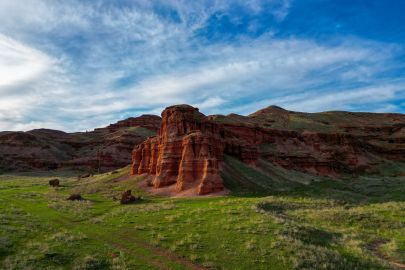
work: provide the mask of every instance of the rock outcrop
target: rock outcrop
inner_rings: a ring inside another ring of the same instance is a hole
[[[59,180],[58,179],[54,179],[49,181],[50,186],[59,186]]]
[[[251,143],[259,144],[262,158],[269,162],[286,169],[293,170],[307,171],[314,174],[325,175],[335,175],[339,173],[361,173],[372,168],[376,163],[374,156],[386,159],[405,161],[405,115],[399,114],[354,113],[341,111],[317,113],[305,113],[288,111],[276,106],[270,106],[247,116],[232,114],[227,116],[221,115],[208,116],[213,120],[222,123],[225,127]]]
[[[138,174],[147,173],[155,176],[150,180],[150,184],[157,188],[176,183],[176,189],[184,190],[194,187],[198,187],[198,194],[205,194],[219,191],[223,189],[223,181],[220,175],[220,164],[223,160],[224,152],[237,158],[250,165],[256,166],[259,155],[258,147],[238,138],[236,134],[228,130],[219,123],[211,120],[203,114],[196,108],[186,105],[179,105],[166,108],[162,113],[162,121],[159,135],[152,137],[138,146],[133,152],[133,165],[130,174]]]
[[[22,171],[59,169],[67,167],[79,168],[89,170],[111,171],[132,164],[131,155],[133,148],[137,145],[146,140],[148,136],[156,135],[156,126],[162,119],[158,116],[148,116],[136,118],[129,127],[115,130],[101,129],[91,132],[66,133],[61,131],[44,129],[38,129],[26,132],[0,132],[0,171]],[[153,128],[149,128],[148,125],[153,125]]]
[[[140,201],[142,199],[138,196],[139,197],[136,197],[132,195],[131,194],[131,190],[128,190],[124,192],[121,196],[121,198],[120,203],[122,204],[126,204],[130,202],[136,201]]]
[[[110,132],[115,132],[120,129],[124,128],[133,127],[143,127],[148,129],[154,132],[158,132],[160,128],[161,118],[161,117],[154,115],[142,115],[142,116],[134,118],[133,117],[122,120],[114,124],[110,124],[109,126],[105,128],[106,129]],[[103,130],[103,129],[95,129],[98,131]]]

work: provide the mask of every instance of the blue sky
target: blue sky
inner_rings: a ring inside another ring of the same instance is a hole
[[[146,113],[159,114],[167,106],[184,103],[196,106],[205,114],[227,114],[231,112],[246,115],[270,105],[277,105],[290,110],[310,112],[338,110],[405,113],[405,15],[405,2],[398,0],[370,0],[332,1],[322,0],[186,1],[166,0],[162,1],[34,0],[0,0],[0,130],[28,130],[36,128],[49,128],[73,132],[101,127],[125,118]]]

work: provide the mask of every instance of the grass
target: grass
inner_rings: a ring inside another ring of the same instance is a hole
[[[281,185],[278,179],[270,176],[267,174],[259,170],[247,165],[240,161],[236,159],[226,155],[224,155],[224,161],[239,175],[245,178],[251,185],[256,187],[256,189],[260,190],[265,192],[277,189]]]
[[[121,129],[123,130],[127,130],[133,132],[134,132],[141,135],[146,137],[153,136],[157,135],[157,133],[146,128],[137,126],[139,127],[132,127]]]
[[[129,167],[123,168],[116,174],[103,174],[77,181],[76,175],[84,173],[66,169],[57,171],[4,174],[0,175],[0,269],[160,269],[164,267],[175,269],[192,269],[193,263],[210,269],[270,269],[319,269],[396,269],[389,261],[405,263],[405,197],[405,177],[392,177],[362,174],[358,179],[345,174],[337,181],[308,174],[281,169],[259,159],[260,170],[252,168],[229,156],[225,156],[226,168],[222,173],[225,183],[233,192],[230,196],[183,199],[163,198],[146,194],[135,185],[142,177],[114,183],[113,180],[129,172]],[[142,197],[142,202],[122,205],[112,199],[130,188],[133,194]],[[385,163],[378,169],[385,174],[404,170],[404,165],[399,163]],[[64,200],[73,193],[82,194],[83,200],[78,202]],[[47,181],[58,177],[62,185],[56,188],[49,187]],[[389,256],[383,259],[374,254],[371,247],[377,244],[380,253]]]
[[[262,143],[259,145],[260,151],[264,152],[275,153],[273,154],[277,153],[277,150],[275,144],[266,143]]]
[[[321,122],[319,121],[323,121],[327,122],[328,118],[321,114],[312,114],[296,113],[290,115],[290,121],[288,125],[288,128],[292,130],[297,130],[301,131],[305,130],[309,130],[317,132],[331,133],[332,132],[340,132],[337,128],[332,125],[328,125]]]

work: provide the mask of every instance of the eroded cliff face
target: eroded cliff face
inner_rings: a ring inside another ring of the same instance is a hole
[[[151,185],[159,187],[175,183],[179,190],[187,189],[192,186],[198,186],[202,195],[222,188],[219,172],[223,167],[223,154],[234,157],[253,167],[258,167],[258,158],[285,169],[311,173],[316,175],[336,177],[343,173],[358,173],[378,171],[378,166],[385,162],[396,161],[405,162],[405,114],[357,113],[339,111],[315,113],[305,113],[288,111],[276,106],[270,106],[245,117],[237,114],[204,116],[198,109],[187,105],[169,106],[162,114],[163,118],[151,115],[146,115],[121,121],[108,127],[89,132],[66,133],[54,130],[41,129],[24,132],[0,132],[0,171],[23,171],[69,167],[84,167],[104,171],[121,168],[132,163],[132,174],[147,173],[152,175]]]
[[[304,113],[288,111],[276,106],[270,106],[248,116],[244,116],[233,114],[208,116],[213,120],[219,122],[227,129],[235,133],[241,138],[251,143],[258,144],[260,148],[260,154],[263,159],[285,169],[304,171],[323,176],[335,176],[341,173],[362,173],[366,170],[370,170],[383,159],[405,161],[405,115],[399,114],[356,113],[339,111],[318,113]]]
[[[132,164],[132,151],[134,147],[147,139],[146,137],[157,133],[142,127],[131,127],[111,132],[107,130],[92,132],[66,133],[61,131],[44,129],[39,129],[26,132],[6,132],[0,133],[0,173],[3,171],[23,171],[57,169],[67,167],[105,171],[118,169],[126,166]]]
[[[220,165],[223,161],[223,152],[239,159],[249,165],[256,166],[259,153],[257,146],[239,138],[239,136],[227,129],[219,123],[209,119],[196,108],[186,105],[178,105],[166,108],[162,113],[162,121],[159,136],[152,137],[138,146],[133,152],[133,163],[131,174],[137,174],[148,173],[154,176],[149,184],[157,188],[175,183],[178,190],[184,190],[193,187],[198,187],[198,194],[204,194],[223,190],[223,181],[220,176]]]
[[[94,130],[97,131],[101,131],[106,130],[110,132],[115,132],[120,129],[128,128],[133,127],[141,127],[145,128],[154,132],[158,132],[160,128],[161,118],[161,117],[154,115],[150,115],[146,114],[148,115],[142,115],[138,117],[131,117],[124,120],[118,121],[117,123],[111,124],[105,128],[99,128]]]

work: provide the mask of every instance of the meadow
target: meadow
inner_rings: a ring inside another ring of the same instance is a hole
[[[337,180],[274,168],[261,159],[260,164],[272,173],[272,177],[258,170],[245,166],[226,156],[228,169],[221,173],[227,187],[233,192],[227,197],[165,198],[150,195],[134,185],[144,177],[114,183],[113,180],[129,173],[129,167],[123,168],[116,174],[106,173],[78,180],[76,176],[87,172],[66,169],[52,171],[15,173],[4,173],[0,175],[0,269],[404,269],[405,260],[405,177],[388,177],[389,174],[405,171],[403,164],[388,162],[380,167],[380,175],[368,173],[353,179],[351,175],[343,175]],[[126,189],[132,189],[132,194],[142,197],[142,201],[122,205],[116,200]],[[82,194],[82,201],[66,201],[67,197],[74,193]],[[61,183],[59,187],[50,187],[48,181],[57,177]],[[240,187],[236,174],[249,183],[247,188]]]

